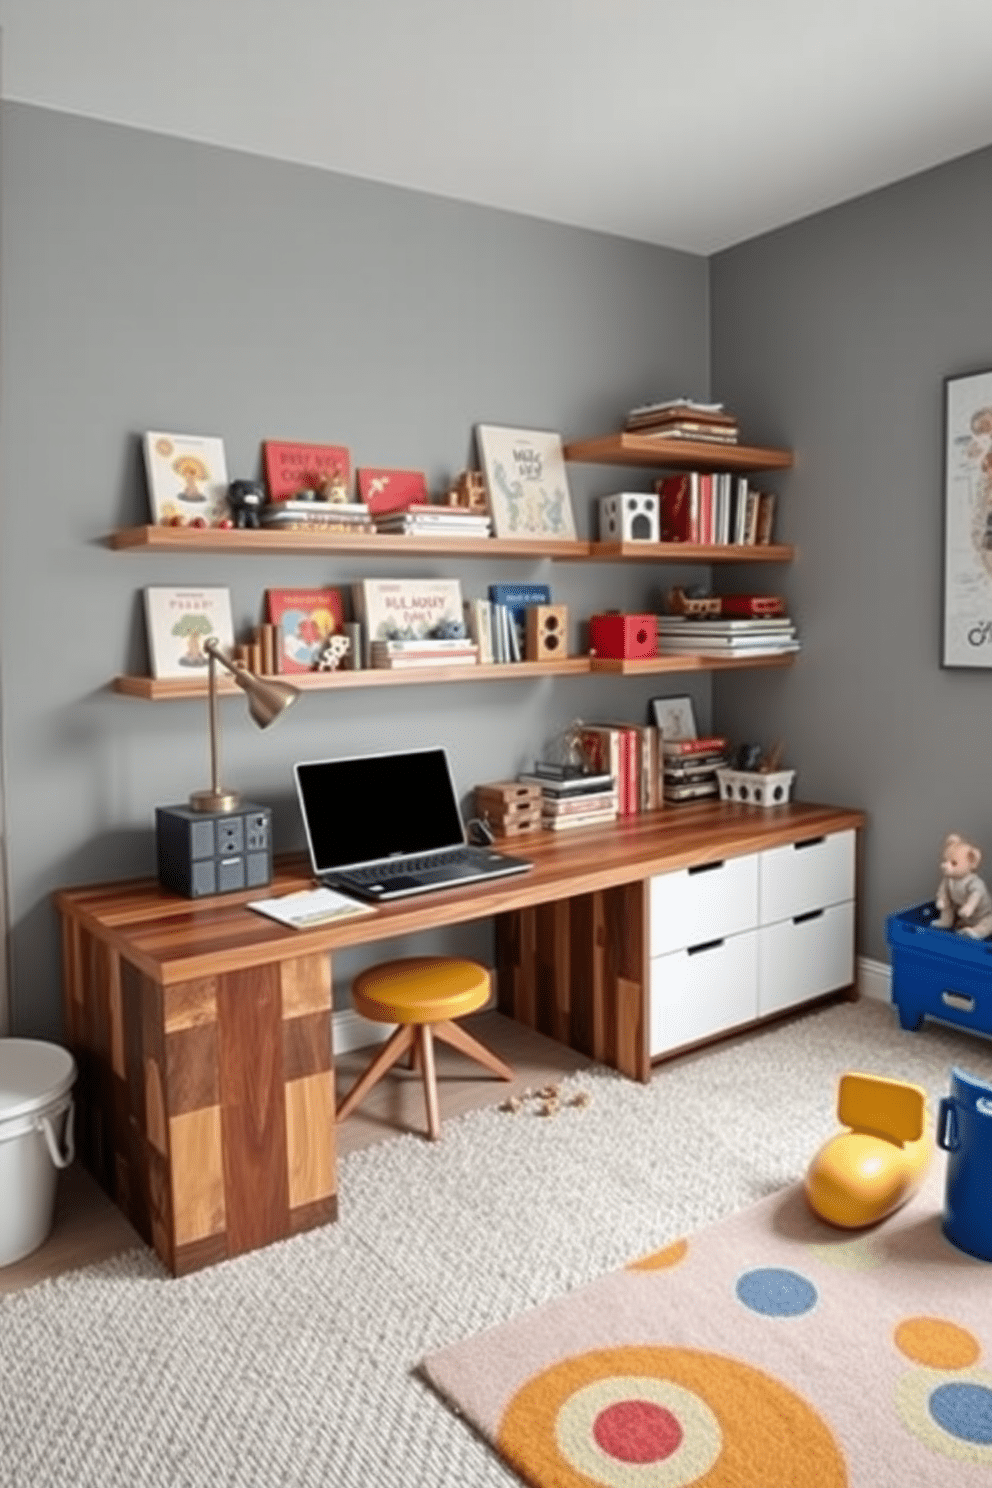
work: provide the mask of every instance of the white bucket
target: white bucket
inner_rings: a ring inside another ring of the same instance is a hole
[[[0,1267],[9,1265],[37,1249],[49,1234],[53,1221],[57,1170],[67,1166],[74,1159],[72,1088],[76,1075],[75,1064],[69,1052],[57,1045],[29,1039],[0,1038]]]

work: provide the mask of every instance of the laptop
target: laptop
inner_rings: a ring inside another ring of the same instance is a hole
[[[324,884],[374,903],[528,871],[531,862],[468,843],[446,751],[440,747],[299,762],[293,768],[314,875]]]

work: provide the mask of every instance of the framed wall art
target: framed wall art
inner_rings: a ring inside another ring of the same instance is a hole
[[[942,666],[992,669],[992,370],[945,379],[944,564]]]
[[[660,731],[663,739],[696,739],[697,731],[692,700],[688,695],[661,696],[650,699],[650,720]]]

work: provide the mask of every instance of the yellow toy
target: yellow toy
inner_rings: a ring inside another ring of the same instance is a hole
[[[926,1094],[920,1086],[862,1073],[846,1073],[839,1082],[837,1117],[848,1130],[834,1135],[810,1162],[805,1181],[806,1196],[814,1212],[830,1223],[843,1228],[860,1228],[881,1220],[906,1202],[921,1184],[932,1154],[932,1143],[926,1131]]]

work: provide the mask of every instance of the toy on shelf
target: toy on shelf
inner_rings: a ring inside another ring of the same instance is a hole
[[[949,1154],[946,1173],[943,1233],[957,1247],[983,1260],[992,1261],[992,1195],[988,1179],[992,1164],[992,1086],[954,1067],[951,1082],[951,1094],[940,1101],[936,1135],[937,1144]]]
[[[953,930],[972,939],[981,940],[992,936],[992,897],[985,883],[975,872],[981,860],[981,850],[954,832],[945,837],[940,864],[942,877],[935,897],[937,916],[932,922],[933,928]]]
[[[847,1130],[835,1135],[816,1153],[806,1173],[805,1192],[811,1207],[823,1220],[842,1228],[862,1228],[891,1214],[912,1196],[922,1182],[932,1154],[932,1144],[926,1132],[926,1094],[920,1086],[879,1076],[849,1072],[839,1082],[837,1116]]]

